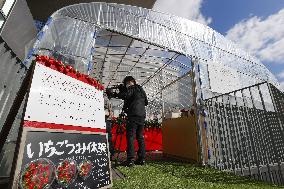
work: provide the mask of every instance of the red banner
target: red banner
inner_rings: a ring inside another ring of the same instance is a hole
[[[144,129],[144,133],[145,145],[146,151],[156,151],[154,150],[162,151],[162,133],[161,128],[146,128]],[[112,139],[115,150],[126,151],[127,142],[126,141],[126,132],[125,127],[121,126],[120,128],[117,124],[114,124],[112,130]],[[138,145],[136,139],[135,141],[135,151],[139,150],[138,149]]]

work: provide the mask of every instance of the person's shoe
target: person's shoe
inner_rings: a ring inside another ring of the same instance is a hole
[[[141,160],[137,159],[134,163],[136,164],[134,165],[145,165],[145,160]]]
[[[126,161],[121,164],[122,166],[133,167],[134,165],[134,161],[128,160]]]

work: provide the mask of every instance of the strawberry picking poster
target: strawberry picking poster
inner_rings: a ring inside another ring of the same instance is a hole
[[[48,189],[71,188],[82,189],[104,188],[112,186],[112,179],[105,123],[103,93],[103,86],[97,81],[89,76],[78,72],[71,66],[66,66],[61,62],[45,56],[38,56],[34,63],[34,69],[29,90],[29,95],[26,104],[25,113],[22,124],[23,130],[19,147],[19,152],[17,158],[17,164],[14,176],[13,184],[13,188],[32,189]]]

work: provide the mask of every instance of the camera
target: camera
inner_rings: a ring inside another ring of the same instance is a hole
[[[122,84],[121,84],[117,86],[119,90],[119,92],[124,92],[128,89]]]
[[[105,92],[108,98],[109,99],[113,98],[115,95],[114,91],[113,93],[113,88],[106,88],[106,92]]]
[[[113,87],[109,88],[106,89],[106,94],[110,100],[110,98],[115,98],[117,95],[117,89],[119,92],[120,93],[124,92],[128,89],[122,84],[118,85],[117,85]]]

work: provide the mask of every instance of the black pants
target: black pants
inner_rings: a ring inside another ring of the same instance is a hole
[[[138,142],[138,148],[139,146],[138,153],[138,159],[140,160],[144,160],[145,158],[145,146],[143,133],[145,118],[141,117],[128,117],[127,120],[126,128],[127,146],[127,160],[129,161],[133,161],[135,158],[134,139],[135,137]]]
[[[112,140],[112,122],[110,120],[106,120],[106,131],[108,136],[109,150],[111,156],[115,155],[114,154],[114,150]]]

